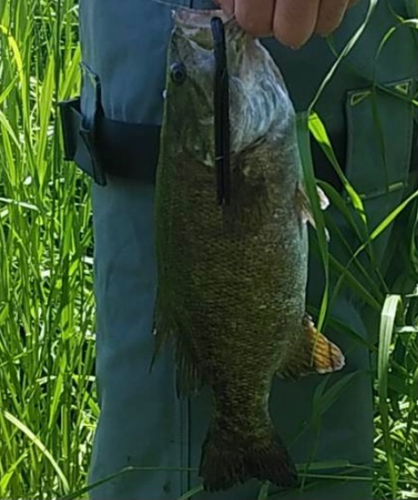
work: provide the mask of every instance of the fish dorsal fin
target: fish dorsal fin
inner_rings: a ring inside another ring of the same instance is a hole
[[[299,184],[296,191],[296,203],[299,210],[302,222],[304,223],[309,222],[316,230],[316,225],[310,200],[303,186]],[[329,201],[323,190],[318,186],[316,187],[319,200],[320,209],[325,210],[329,205]],[[329,232],[325,228],[326,237],[329,242]]]
[[[321,333],[316,328],[311,318],[306,314],[303,319],[302,324],[303,333],[300,337],[299,345],[292,352],[285,363],[283,367],[279,369],[278,375],[283,378],[296,379],[301,376],[313,373],[324,374],[339,370],[343,368],[345,364],[345,358],[341,351],[335,344],[331,342]]]
[[[155,341],[154,347],[154,351],[149,369],[151,372],[161,350],[170,340],[173,341],[175,365],[176,367],[176,388],[178,397],[183,398],[197,394],[205,383],[203,374],[199,368],[197,363],[192,354],[190,332],[191,328],[183,314],[180,318],[173,307],[168,306],[162,300],[162,295],[158,289],[154,312],[153,329],[153,333]]]

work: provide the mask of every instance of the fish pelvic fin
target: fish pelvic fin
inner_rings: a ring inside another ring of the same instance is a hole
[[[279,436],[272,430],[271,435],[260,440],[244,438],[235,440],[215,427],[210,427],[202,448],[202,453],[199,471],[199,475],[203,478],[203,486],[205,490],[210,492],[225,490],[237,484],[242,483],[251,478],[255,478],[261,481],[269,481],[279,487],[289,488],[297,486],[298,480],[296,468]]]
[[[278,375],[283,378],[296,379],[304,375],[315,373],[324,374],[340,370],[345,366],[345,358],[339,347],[330,341],[321,333],[317,330],[310,316],[305,314],[302,322],[303,332],[301,339],[301,345],[292,353],[284,367],[279,370]]]

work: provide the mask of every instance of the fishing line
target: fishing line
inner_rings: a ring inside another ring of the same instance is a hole
[[[218,16],[211,19],[211,25],[214,47],[215,67],[214,90],[214,128],[215,150],[215,163],[217,190],[217,199],[219,205],[229,205],[231,196],[230,161],[230,133],[229,110],[229,80],[227,67],[226,46],[224,23]]]

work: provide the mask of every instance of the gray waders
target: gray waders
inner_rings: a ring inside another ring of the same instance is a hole
[[[91,500],[173,500],[200,483],[196,471],[210,410],[208,390],[192,400],[176,400],[172,354],[167,347],[150,374],[149,365],[153,349],[152,322],[156,272],[153,235],[154,178],[162,113],[166,50],[171,28],[172,4],[196,8],[211,7],[205,2],[137,0],[80,0],[83,85],[81,98],[61,104],[67,159],[73,159],[92,178],[95,249],[95,290],[97,305],[97,383],[101,413],[94,441],[90,478],[91,484],[127,466],[139,467],[90,491]],[[409,27],[398,27],[376,59],[379,44],[389,29],[397,23],[395,13],[407,18],[417,16],[411,0],[380,1],[364,34],[334,75],[315,108],[325,124],[341,165],[365,204],[370,229],[375,227],[403,198],[407,192],[414,128],[414,107],[408,102],[416,92],[417,43]],[[347,329],[364,339],[375,340],[380,314],[358,299],[349,288],[343,288],[333,306],[326,334],[338,343],[347,357],[347,367],[341,372],[330,376],[324,391],[352,373],[336,401],[321,414],[320,425],[313,417],[313,399],[326,379],[314,375],[294,383],[275,381],[271,397],[271,413],[296,462],[334,463],[334,467],[314,470],[318,477],[307,478],[304,491],[282,492],[273,498],[315,500],[371,500],[371,470],[373,455],[373,408],[369,350],[348,334]],[[297,111],[305,110],[336,57],[325,39],[316,37],[298,52],[283,47],[273,40],[264,41],[281,69]],[[363,0],[348,12],[342,25],[331,39],[337,54],[363,21],[369,3]],[[252,481],[220,494],[198,493],[193,499],[255,500],[261,484]],[[323,289],[323,275],[318,257],[311,256],[308,303],[317,308]],[[337,176],[315,144],[313,152],[317,176],[341,190]],[[330,208],[336,224],[353,249],[361,244],[336,208]],[[379,263],[389,258],[391,248],[389,229],[374,248]],[[331,253],[344,265],[348,260],[349,252],[337,240],[330,243]],[[339,322],[345,325],[345,331],[331,328]]]

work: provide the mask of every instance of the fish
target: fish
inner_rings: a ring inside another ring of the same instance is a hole
[[[176,384],[178,397],[192,397],[205,385],[210,386],[212,397],[212,414],[202,449],[199,471],[206,491],[224,490],[253,478],[283,487],[294,487],[298,481],[296,467],[270,417],[268,403],[273,380],[276,376],[292,380],[311,373],[323,374],[339,370],[344,366],[344,354],[318,330],[306,312],[306,290],[308,271],[308,223],[314,219],[306,192],[296,136],[295,112],[280,71],[262,44],[239,28],[235,20],[218,11],[195,11],[181,8],[174,12],[174,23],[168,50],[164,106],[155,189],[155,238],[157,269],[157,287],[154,315],[155,350],[153,363],[164,345],[172,341],[176,370]],[[218,112],[215,93],[217,66],[213,27],[213,18],[221,20],[225,38],[225,50],[228,90],[227,98],[228,138],[225,154],[228,158],[228,195],[219,196],[219,177],[216,166],[220,160],[216,142],[215,117]]]

